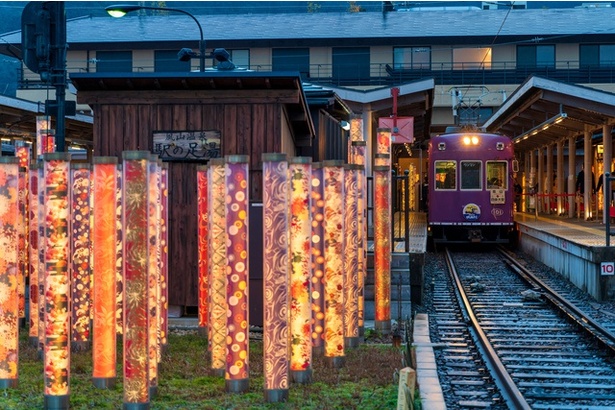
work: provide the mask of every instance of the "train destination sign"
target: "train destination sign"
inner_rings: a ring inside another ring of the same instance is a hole
[[[221,153],[221,133],[217,130],[208,130],[204,131],[153,131],[153,152],[158,155],[162,160],[169,161],[198,161],[207,160],[213,158],[219,158]]]

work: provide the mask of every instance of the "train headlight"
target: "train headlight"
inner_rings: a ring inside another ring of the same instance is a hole
[[[438,143],[438,150],[440,151],[444,151],[446,148],[446,143],[442,142]]]
[[[465,136],[463,139],[463,144],[466,145],[470,145],[471,141],[470,137],[469,136]]]
[[[479,141],[479,138],[476,136],[472,136],[471,139],[472,145],[478,145]]]
[[[500,142],[497,142],[496,144],[496,148],[499,152],[500,151],[504,150],[504,143]]]

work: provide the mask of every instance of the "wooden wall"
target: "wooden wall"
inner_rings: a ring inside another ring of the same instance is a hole
[[[141,103],[123,104],[120,98],[113,104],[90,102],[94,112],[94,156],[118,156],[120,161],[122,150],[152,150],[152,132],[159,130],[220,130],[222,155],[240,154],[249,156],[251,173],[250,188],[250,202],[262,201],[262,189],[261,154],[267,152],[281,152],[281,134],[284,105],[275,103],[253,104],[187,104],[183,103],[153,104]],[[197,218],[196,187],[196,162],[169,162],[169,305],[198,306],[197,255]],[[250,269],[260,269],[256,265]]]

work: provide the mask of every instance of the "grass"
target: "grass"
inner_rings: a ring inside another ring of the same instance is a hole
[[[367,343],[346,351],[346,365],[340,369],[327,368],[323,357],[313,357],[313,383],[305,385],[291,384],[289,391],[289,400],[285,403],[266,403],[263,394],[263,375],[262,342],[257,340],[250,342],[250,387],[248,392],[241,394],[229,394],[225,392],[225,378],[210,376],[207,340],[192,331],[184,334],[170,334],[168,347],[159,366],[159,378],[158,395],[150,400],[152,409],[347,409],[389,409],[397,407],[397,386],[393,379],[395,370],[402,368],[401,351],[390,344]],[[91,351],[71,353],[70,403],[71,409],[121,409],[123,402],[122,373],[121,363],[118,363],[118,375],[116,387],[107,391],[94,388],[91,381],[92,368]],[[29,345],[26,332],[22,330],[20,343],[19,384],[15,389],[0,390],[0,409],[43,409],[43,365],[35,348]],[[121,361],[121,342],[118,342],[118,361]]]

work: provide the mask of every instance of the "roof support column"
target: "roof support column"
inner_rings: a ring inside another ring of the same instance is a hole
[[[584,175],[584,191],[583,195],[584,211],[584,219],[588,220],[592,217],[591,200],[594,189],[595,188],[592,183],[593,178],[592,161],[593,157],[592,152],[591,135],[591,131],[584,131],[584,149],[583,153]]]
[[[552,209],[553,197],[552,198],[554,181],[553,166],[553,144],[548,144],[546,148],[546,174],[545,183],[546,187],[545,191],[547,195],[546,197],[547,213],[550,214],[552,213]]]
[[[533,187],[530,182],[531,170],[530,159],[532,155],[532,151],[524,151],[524,159],[523,166],[524,164],[523,173],[521,184],[523,188],[525,197],[523,197],[521,211],[526,212],[528,211],[528,195]]]
[[[538,207],[536,195],[539,190],[538,182],[537,184],[536,165],[536,155],[535,150],[529,150],[529,157],[530,161],[529,180],[530,191],[532,195],[530,198],[530,203],[533,199],[533,206],[530,206],[530,209],[533,208],[534,212],[537,213],[537,205]]]
[[[558,215],[564,215],[564,203],[563,199],[565,199],[562,194],[566,192],[564,188],[565,184],[564,173],[564,140],[560,140],[556,143],[557,149],[556,170],[557,192],[557,211]]]
[[[573,218],[575,214],[575,183],[576,171],[575,167],[576,163],[576,137],[573,136],[568,138],[568,194],[567,198],[568,202],[568,217]]]
[[[602,177],[605,178],[603,173],[609,172],[613,173],[614,169],[612,163],[613,156],[612,143],[612,126],[604,123],[602,132],[603,136],[603,172]],[[602,185],[602,191],[606,197],[606,195],[611,195],[605,203],[610,205],[613,194],[609,194],[610,190],[607,189],[607,183],[603,178]],[[610,210],[608,206],[607,208],[603,210],[603,223],[606,224],[606,219],[610,214]]]
[[[536,206],[537,206],[538,213],[545,211],[545,199],[544,195],[545,191],[545,184],[544,161],[543,155],[544,157],[543,147],[539,147],[536,151],[537,171],[537,175],[536,184],[537,188],[536,192],[537,196]]]

